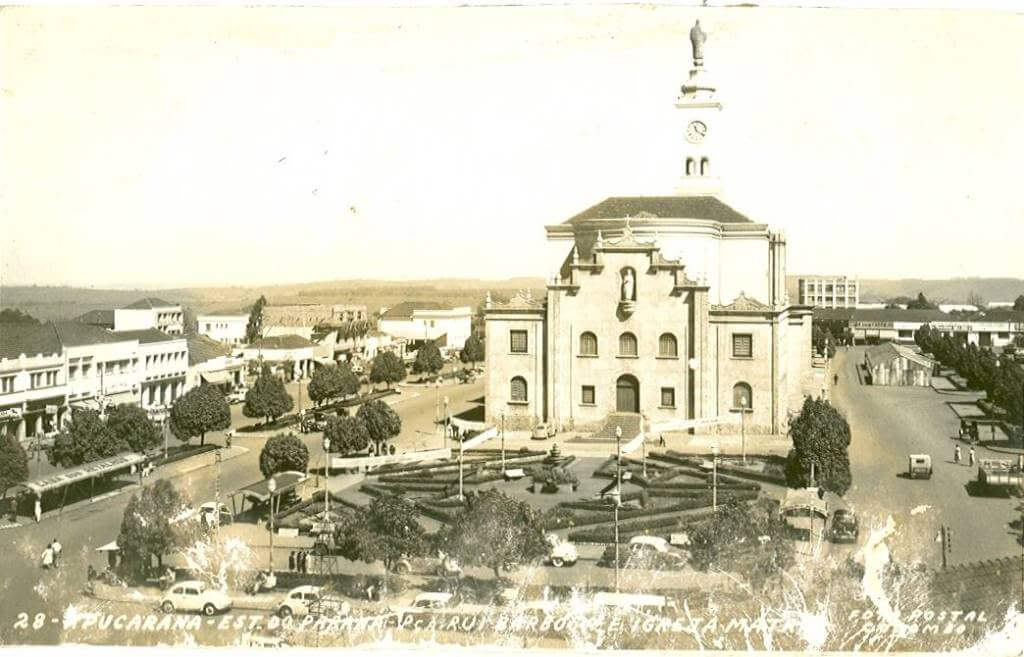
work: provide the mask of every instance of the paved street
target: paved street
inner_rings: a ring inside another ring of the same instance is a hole
[[[896,535],[888,540],[895,559],[904,562],[920,560],[935,568],[941,564],[940,545],[934,540],[942,524],[949,526],[953,532],[950,564],[1016,555],[1020,548],[1008,523],[1019,516],[1016,499],[969,496],[965,485],[977,476],[977,468],[953,464],[953,451],[958,431],[958,418],[946,404],[950,401],[969,401],[978,398],[976,393],[938,392],[931,388],[860,385],[855,365],[863,360],[863,346],[838,352],[833,371],[839,372],[839,384],[831,391],[833,403],[844,413],[851,427],[852,439],[850,450],[853,485],[846,498],[862,519],[861,541],[865,540],[868,527],[882,527],[890,514],[896,524]],[[911,480],[899,476],[907,470],[907,461],[909,453],[928,453],[933,457],[934,476],[929,480]],[[979,447],[976,458],[1016,458]],[[962,444],[963,457],[966,462],[968,445]]]

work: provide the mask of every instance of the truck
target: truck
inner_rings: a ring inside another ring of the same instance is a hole
[[[912,479],[919,478],[930,479],[932,475],[932,464],[930,455],[924,454],[909,454],[908,478]]]
[[[1019,495],[1024,487],[1024,475],[1018,465],[1009,460],[987,459],[981,459],[979,463],[977,482],[982,489],[988,492],[1007,494],[1015,493]]]

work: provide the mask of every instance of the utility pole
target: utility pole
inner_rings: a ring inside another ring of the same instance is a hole
[[[214,521],[215,531],[219,532],[220,520],[220,484],[221,472],[222,454],[221,449],[218,448],[215,452],[215,460],[217,468],[215,483],[214,512],[215,519]]]
[[[953,531],[947,526],[944,525],[940,527],[940,539],[942,555],[942,569],[945,570],[948,564],[948,555],[951,554],[952,537]]]
[[[717,464],[719,451],[717,445],[712,446],[712,452],[713,490],[713,511],[717,511]]]
[[[501,467],[502,475],[504,475],[506,469],[505,466],[505,413],[504,409],[501,413]]]
[[[622,433],[621,426],[616,426],[615,434],[616,436],[616,491],[613,499],[614,503],[615,557],[615,592],[619,593],[619,575],[620,565],[619,560],[620,554],[619,537],[619,506],[621,502],[622,491],[621,490],[621,439]]]

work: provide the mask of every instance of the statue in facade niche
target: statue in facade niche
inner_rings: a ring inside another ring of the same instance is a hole
[[[635,297],[635,283],[632,271],[631,269],[627,269],[623,272],[621,290],[621,300],[626,301],[632,301]]]
[[[694,63],[702,63],[703,59],[703,46],[708,36],[703,31],[700,26],[699,19],[691,29],[690,34],[690,38],[692,46],[693,57]]]

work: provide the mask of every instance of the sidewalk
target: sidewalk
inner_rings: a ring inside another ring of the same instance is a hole
[[[784,435],[755,435],[727,434],[719,435],[664,432],[666,447],[659,447],[657,435],[648,435],[646,445],[648,449],[667,449],[686,454],[707,455],[711,453],[712,447],[717,445],[721,454],[726,455],[742,454],[744,441],[748,455],[787,455],[792,445],[791,439]],[[563,432],[548,440],[532,440],[528,431],[505,431],[505,451],[515,451],[524,447],[533,450],[549,451],[555,443],[564,454],[577,456],[602,457],[614,455],[616,448],[615,441],[601,442],[590,440],[576,442],[572,439],[579,434],[575,432]],[[500,448],[500,439],[494,439],[481,445],[482,450]],[[639,456],[639,452],[635,452],[633,456]]]

